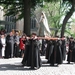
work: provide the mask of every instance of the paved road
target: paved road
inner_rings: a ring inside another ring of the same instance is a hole
[[[36,70],[31,70],[27,67],[22,67],[21,64],[22,58],[12,58],[8,59],[0,59],[0,75],[75,75],[75,64],[71,63],[72,64],[67,64],[67,63],[65,60],[62,65],[60,65],[57,67],[52,67],[48,64],[44,64],[46,63],[42,64],[42,67],[40,69]],[[43,58],[45,57],[41,57],[43,62],[46,62],[46,59]]]

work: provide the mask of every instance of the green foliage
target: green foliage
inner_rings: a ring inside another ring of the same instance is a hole
[[[14,15],[14,16],[18,14],[20,14],[18,15],[17,21],[18,19],[21,19],[24,18],[24,14],[25,12],[24,12],[24,0],[0,0],[0,4],[2,4],[3,7],[4,7],[5,15],[9,16],[9,15]],[[41,4],[43,2],[43,0],[31,0],[31,2],[29,3],[31,7],[32,8],[34,8],[39,3]],[[29,0],[30,1],[30,0]]]
[[[0,25],[0,30],[4,30],[6,28],[4,26]]]
[[[19,14],[19,15],[18,19],[22,19],[24,17],[24,13],[23,10],[24,12],[24,7],[23,0],[1,0],[0,3],[0,5],[1,3],[4,8],[5,14],[5,15],[10,16],[11,15],[15,16],[15,15]]]
[[[57,2],[61,0],[59,0],[44,0],[47,2]]]
[[[75,3],[73,3],[73,1],[75,1],[75,0],[0,0],[0,4],[2,4],[4,8],[4,10],[6,14],[4,14],[9,16],[9,15],[14,15],[15,16],[15,15],[18,15],[17,21],[18,19],[21,19],[24,18],[24,14],[26,13],[24,12],[24,7],[25,5],[24,4],[26,1],[29,1],[29,4],[30,4],[30,8],[35,8],[36,6],[43,6],[44,9],[46,12],[47,14],[49,24],[51,26],[54,27],[60,30],[61,24],[59,22],[60,22],[60,19],[62,15],[62,12],[65,14],[67,14],[70,11],[70,8],[68,9],[68,7],[71,7],[72,6],[72,2],[74,5]],[[64,5],[64,7],[67,7],[62,12],[60,12],[61,10],[60,9],[61,7],[63,7],[63,6],[60,6],[61,4],[57,3],[57,2],[63,1],[63,5]],[[43,6],[43,1],[45,2],[48,2],[49,3],[50,2],[50,4],[46,5]],[[63,12],[66,11],[66,13]],[[67,8],[68,10],[66,11]],[[52,5],[52,4],[54,4]],[[65,5],[64,4],[65,4]],[[31,13],[31,12],[30,12]]]
[[[73,33],[68,29],[69,30],[65,30],[65,33],[68,35],[66,36],[71,36],[75,37],[75,33]]]
[[[65,31],[66,26],[69,19],[69,17],[70,19],[74,11],[75,5],[75,0],[63,0],[63,4],[66,8],[67,6],[65,13],[66,11],[66,13],[63,23],[61,32],[61,36],[63,36]],[[67,9],[68,9],[68,10],[67,11]],[[65,20],[66,20],[66,21],[65,22]]]
[[[0,4],[2,4],[4,6],[4,10],[6,14],[5,15],[9,16],[9,15],[16,15],[16,14],[19,14],[19,16],[18,19],[20,19],[24,17],[24,0],[0,0]],[[54,2],[55,1],[55,2],[60,0],[29,0],[30,2],[29,4],[31,4],[31,8],[35,8],[36,5],[39,5],[42,6],[43,1],[45,1],[45,2]],[[20,14],[19,14],[20,13]]]
[[[54,33],[52,35],[54,34],[54,37],[59,31],[60,33],[61,26],[60,21],[63,14],[64,13],[60,13],[60,2],[51,2],[49,3],[45,3],[45,4],[43,8],[44,11],[46,11],[46,14],[50,28],[54,28],[55,30],[51,33]],[[54,32],[56,33],[55,35]]]
[[[74,0],[63,0],[63,2],[69,1],[67,2],[73,3]]]

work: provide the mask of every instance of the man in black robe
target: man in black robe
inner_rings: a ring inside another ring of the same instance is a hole
[[[73,56],[75,58],[73,55],[75,54],[73,54],[74,52],[74,38],[72,36],[69,41],[69,48],[67,58],[68,64],[70,64],[70,62],[73,62]]]
[[[65,60],[66,56],[66,39],[62,39],[64,40],[61,40],[61,46],[62,56],[62,60]],[[65,36],[62,37],[65,38]]]
[[[37,38],[36,34],[32,34],[31,38],[25,42],[26,47],[25,50],[24,57],[22,61],[22,64],[26,66],[30,66],[31,69],[39,69],[41,66],[40,51],[39,48],[39,42]]]
[[[48,62],[51,66],[55,66],[55,63],[57,67],[59,64],[62,64],[62,56],[61,47],[60,40],[53,40],[51,43],[49,49],[48,47],[49,51],[48,58],[47,57],[48,61]]]

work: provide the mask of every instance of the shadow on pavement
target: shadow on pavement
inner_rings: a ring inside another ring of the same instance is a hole
[[[26,71],[30,70],[29,71],[34,69],[31,69],[28,67],[20,65],[8,64],[0,64],[0,71],[4,71],[11,70],[18,70],[22,71],[20,70],[24,71],[28,70]]]

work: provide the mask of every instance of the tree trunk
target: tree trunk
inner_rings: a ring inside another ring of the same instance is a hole
[[[30,0],[24,0],[24,33],[29,36],[30,36],[31,25],[30,21],[31,22],[30,18],[31,16],[30,14],[31,10],[30,12],[31,7],[30,2],[31,4]]]
[[[72,8],[71,6],[70,12],[68,12],[63,21],[61,32],[61,37],[65,36],[64,35],[65,30],[66,26],[66,24],[69,19],[72,15],[74,11],[74,3],[72,3]]]
[[[57,36],[58,30],[57,31],[56,29],[54,37],[55,36]]]

